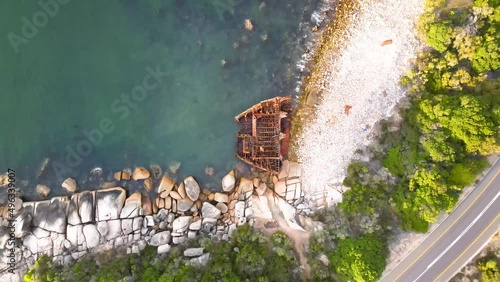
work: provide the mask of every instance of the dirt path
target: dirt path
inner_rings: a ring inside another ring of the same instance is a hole
[[[267,195],[268,200],[268,204],[272,214],[274,220],[263,219],[257,218],[255,222],[254,227],[266,233],[271,234],[279,230],[283,232],[292,240],[293,244],[294,250],[298,256],[299,262],[303,269],[303,281],[311,281],[311,272],[310,267],[308,263],[306,252],[309,243],[309,239],[311,235],[309,232],[300,231],[289,227],[282,213],[279,209],[274,202],[272,193]],[[272,227],[269,227],[269,223],[271,223]]]

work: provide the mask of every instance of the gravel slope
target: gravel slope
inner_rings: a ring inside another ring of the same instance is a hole
[[[342,46],[344,46],[336,56],[327,56],[320,58],[322,67],[319,71],[324,79],[317,84],[321,89],[322,97],[315,111],[315,118],[306,125],[298,141],[298,157],[303,166],[303,185],[307,198],[313,207],[325,203],[334,203],[341,200],[341,194],[335,191],[342,189],[341,184],[345,176],[346,169],[356,149],[369,142],[367,137],[376,122],[389,116],[396,103],[407,94],[398,84],[403,73],[409,68],[411,60],[420,46],[416,36],[415,23],[423,8],[423,0],[386,0],[382,1],[366,0],[360,2],[360,12],[356,14],[351,26],[345,34]],[[337,44],[333,39],[329,44]]]

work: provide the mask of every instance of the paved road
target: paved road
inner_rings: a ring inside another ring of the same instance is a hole
[[[395,281],[406,282],[412,282],[449,281],[472,257],[476,255],[500,228],[500,162],[498,158],[494,165],[478,185],[456,209],[411,253],[389,273],[381,278],[381,282],[391,282]]]

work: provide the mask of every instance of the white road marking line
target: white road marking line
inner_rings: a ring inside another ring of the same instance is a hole
[[[470,228],[474,225],[485,212],[485,211],[491,207],[491,206],[496,200],[500,195],[500,190],[496,195],[481,212],[467,227],[464,231],[462,231],[458,237],[445,249],[442,253],[427,266],[426,270],[425,270],[412,282],[415,282],[426,273],[428,269],[434,265],[448,250],[466,233],[467,233]]]

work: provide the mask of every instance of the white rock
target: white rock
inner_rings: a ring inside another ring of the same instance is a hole
[[[202,221],[203,220],[199,219],[193,222],[189,225],[189,229],[192,230],[197,231],[201,229],[201,225]]]
[[[222,190],[225,192],[230,192],[234,189],[235,185],[236,179],[235,180],[234,170],[231,170],[222,180]]]
[[[142,214],[142,198],[141,193],[137,192],[133,193],[130,197],[126,199],[125,204],[122,209],[120,213],[120,218],[132,218],[137,217]]]
[[[236,232],[237,226],[236,224],[233,224],[229,225],[229,227],[228,234],[230,238],[234,232],[235,230]]]
[[[133,219],[133,223],[132,228],[133,232],[139,231],[141,228],[143,224],[143,218],[141,217],[137,217]]]
[[[33,225],[40,227],[46,230],[55,232],[60,233],[66,233],[67,217],[67,210],[69,203],[68,197],[55,197],[48,201],[36,202],[35,207],[35,212],[33,220]]]
[[[110,240],[118,237],[121,236],[121,220],[110,220],[106,223],[108,223],[108,232],[106,238],[108,241]]]
[[[185,250],[183,254],[187,257],[197,257],[203,255],[203,252],[204,248],[189,248]]]
[[[95,195],[95,191],[84,191],[78,194],[78,204],[79,208],[78,209],[80,218],[82,223],[86,223],[93,222],[95,219],[94,208],[95,198],[94,200]]]
[[[151,227],[155,225],[154,217],[152,216],[146,216],[145,218],[145,222],[144,220],[146,227]]]
[[[221,215],[221,211],[211,204],[207,202],[204,202],[201,209],[201,213],[204,218],[211,218],[218,219]]]
[[[173,232],[183,232],[187,230],[192,219],[192,217],[190,216],[180,216],[173,221],[173,228],[172,226]]]
[[[170,235],[170,231],[162,231],[164,232],[160,232],[152,236],[151,240],[150,241],[150,245],[154,246],[158,246],[163,245],[170,243],[171,236]]]
[[[100,235],[98,231],[96,226],[92,224],[88,224],[83,227],[83,233],[85,237],[87,246],[87,248],[93,248],[99,245],[100,239]]]
[[[238,201],[235,205],[234,212],[235,210],[235,216],[238,217],[244,217],[245,209],[245,202],[243,201]]]
[[[97,228],[101,236],[106,237],[109,231],[108,225],[107,221],[99,221],[101,222],[97,222]]]
[[[245,217],[252,217],[253,215],[253,209],[250,207],[249,207],[245,209]]]
[[[35,227],[35,228],[32,229],[32,233],[35,237],[39,239],[43,238],[48,237],[50,236],[50,232],[45,230],[44,229]]]
[[[171,247],[169,244],[166,244],[158,246],[158,248],[157,253],[159,254],[168,253],[170,251]]]
[[[193,239],[195,238],[197,233],[195,232],[197,231],[188,231],[188,236],[187,234],[188,239]]]
[[[68,206],[67,219],[67,223],[73,225],[77,225],[82,223],[79,215],[79,211],[78,200],[79,196],[80,195],[76,194],[72,196]]]
[[[96,220],[99,221],[113,219],[118,219],[123,206],[125,201],[125,197],[126,193],[124,189],[120,187],[114,187],[116,188],[111,188],[100,190],[96,192]]]
[[[122,219],[121,222],[121,230],[122,234],[127,235],[133,232],[133,220],[132,218],[128,218],[126,219]]]
[[[83,227],[82,225],[78,225],[74,226],[69,225],[67,228],[66,233],[66,238],[71,244],[73,248],[76,247],[85,240],[83,232]]]
[[[221,202],[219,202],[218,204],[217,202],[216,208],[220,210],[222,214],[223,213],[225,213],[229,210],[228,209],[227,205]]]

